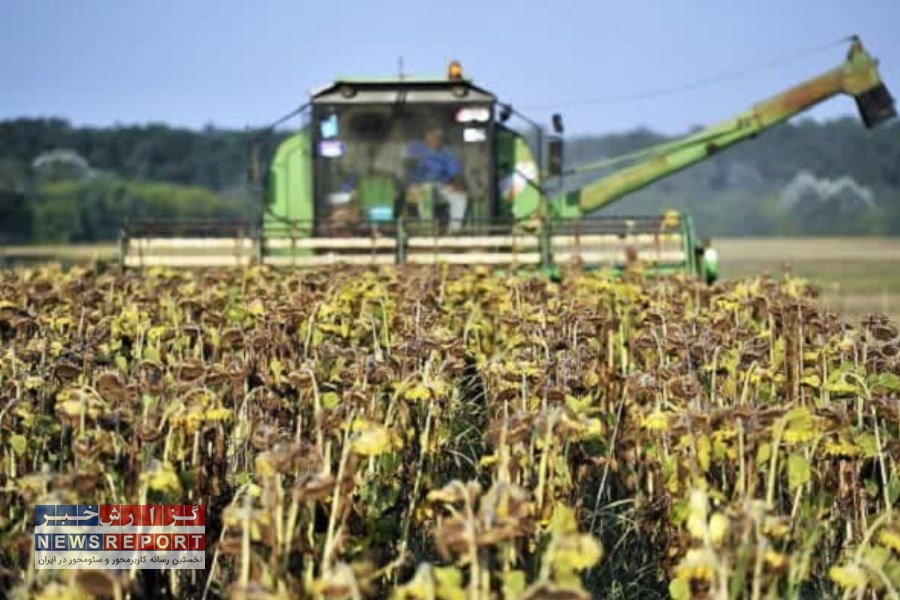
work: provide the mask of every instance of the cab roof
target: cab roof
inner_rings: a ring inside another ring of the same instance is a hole
[[[497,98],[493,93],[475,85],[468,79],[449,79],[445,77],[427,76],[396,76],[379,78],[340,78],[329,84],[313,90],[310,95],[312,104],[370,104],[393,103],[399,101],[407,103],[452,103],[461,104],[476,103],[480,104],[496,102]]]

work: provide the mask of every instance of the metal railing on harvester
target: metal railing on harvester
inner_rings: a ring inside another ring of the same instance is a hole
[[[435,224],[392,222],[330,227],[310,221],[293,221],[261,228],[246,222],[229,223],[156,221],[130,222],[123,229],[120,251],[124,266],[210,267],[266,264],[275,266],[314,267],[341,263],[372,266],[404,263],[514,266],[541,265],[543,258],[555,264],[578,262],[595,266],[624,266],[636,260],[652,264],[687,268],[693,266],[692,233],[684,223],[668,224],[663,217],[642,217],[626,218],[606,217],[557,222],[545,233],[519,225],[493,222],[467,224],[450,231]]]

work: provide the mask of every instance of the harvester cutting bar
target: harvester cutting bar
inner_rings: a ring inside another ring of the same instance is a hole
[[[407,262],[418,264],[435,264],[444,263],[456,265],[536,265],[541,263],[540,238],[536,233],[520,232],[509,224],[482,224],[472,225],[450,235],[416,235],[408,238],[404,248],[404,257]]]
[[[276,266],[317,267],[338,264],[377,266],[399,263],[508,266],[542,265],[544,257],[557,264],[576,262],[597,267],[619,268],[638,261],[677,270],[691,264],[692,241],[687,222],[670,218],[613,218],[553,223],[551,236],[543,237],[539,231],[523,230],[508,223],[478,223],[450,233],[432,227],[427,234],[420,227],[408,236],[402,222],[381,223],[352,231],[342,228],[331,231],[320,227],[315,237],[310,223],[291,223],[282,228],[268,227],[268,237],[257,237],[254,230],[246,224],[181,223],[176,225],[142,223],[126,229],[122,241],[123,264],[134,267],[160,266],[183,267],[244,266],[259,263]]]
[[[554,223],[550,245],[553,258],[556,263],[581,262],[587,264],[616,267],[640,262],[658,266],[677,267],[691,265],[692,240],[689,224],[682,221],[680,216],[673,213],[662,217],[631,217],[627,218],[607,217]]]
[[[407,246],[411,249],[425,248],[430,249],[471,249],[476,247],[487,248],[518,247],[523,248],[538,247],[538,241],[535,235],[528,238],[509,236],[479,236],[445,237],[433,236],[435,237],[412,237],[408,239]]]
[[[486,253],[476,253],[456,254],[450,253],[414,254],[407,257],[407,262],[415,264],[439,264],[444,263],[454,265],[492,265],[497,266],[536,265],[540,264],[540,253]]]
[[[633,234],[655,234],[668,231],[677,231],[681,224],[681,214],[672,212],[667,215],[655,216],[593,216],[585,218],[558,220],[553,222],[552,227],[555,234],[587,235],[592,234],[613,234],[618,236]]]
[[[356,249],[369,250],[386,249],[393,250],[396,245],[396,239],[385,237],[374,237],[372,238],[308,238],[274,239],[267,240],[266,248],[274,250],[281,249],[337,250]]]
[[[395,264],[395,259],[393,255],[335,254],[330,254],[270,256],[264,257],[264,263],[273,266],[308,267],[344,264],[363,266],[378,266]]]
[[[682,264],[686,258],[686,251],[683,237],[677,234],[667,234],[657,235],[642,234],[621,236],[610,235],[554,236],[550,242],[555,261],[564,263],[575,260],[591,264],[616,266],[627,264],[638,260],[655,264]]]
[[[318,228],[312,221],[292,221],[281,227],[270,226],[267,230],[267,237],[261,241],[261,259],[264,264],[276,266],[313,267],[343,264],[366,266],[375,266],[395,264],[397,252],[397,238],[388,231],[383,231],[376,227],[368,227],[349,232],[346,227],[326,227],[320,224]]]
[[[281,228],[269,228],[269,236],[263,243],[263,263],[276,265],[313,266],[342,263],[361,265],[379,265],[401,262],[420,264],[475,264],[494,265],[537,264],[541,262],[539,237],[535,234],[515,234],[510,224],[474,224],[452,232],[441,232],[439,225],[418,223],[408,232],[402,221],[369,226],[356,231],[348,231],[345,225],[331,229],[319,226],[316,238],[309,235],[313,230],[310,224],[296,222]]]

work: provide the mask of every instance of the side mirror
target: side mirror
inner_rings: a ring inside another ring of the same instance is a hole
[[[564,127],[562,117],[559,113],[552,114],[552,125],[555,133],[560,134],[564,133]]]
[[[548,177],[560,177],[563,173],[564,163],[563,146],[563,142],[562,138],[553,136],[549,141],[548,146]]]

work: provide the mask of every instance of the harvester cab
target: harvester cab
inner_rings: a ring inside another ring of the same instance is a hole
[[[525,194],[538,198],[540,175],[527,143],[496,120],[497,97],[463,77],[459,63],[453,62],[446,77],[384,79],[380,80],[342,79],[311,93],[308,126],[279,148],[271,162],[266,213],[263,224],[262,260],[270,264],[303,266],[341,262],[356,264],[389,264],[395,262],[481,264],[540,264],[540,227],[529,232],[515,226],[515,208]]]
[[[126,223],[120,252],[126,266],[202,266],[262,264],[304,267],[336,264],[381,265],[398,263],[484,265],[506,268],[537,267],[552,271],[568,263],[622,271],[637,266],[646,273],[690,272],[708,281],[716,279],[716,250],[696,240],[690,216],[669,211],[660,216],[626,218],[597,216],[595,212],[629,193],[705,159],[723,149],[747,139],[837,94],[853,96],[866,126],[872,127],[895,116],[894,102],[878,75],[876,62],[854,37],[847,58],[841,65],[755,105],[738,116],[678,140],[594,164],[565,169],[562,118],[554,114],[552,134],[464,76],[460,63],[452,62],[445,76],[420,78],[340,79],[312,92],[305,108],[305,125],[281,142],[268,162],[259,222],[223,225]],[[562,184],[568,176],[628,162],[633,164],[573,191]],[[506,124],[515,115],[535,130],[532,142]]]
[[[320,235],[344,235],[375,230],[396,232],[396,220],[402,219],[415,231],[460,232],[464,222],[483,221],[493,216],[492,154],[494,137],[493,106],[496,100],[493,95],[463,80],[447,79],[409,82],[375,81],[339,81],[312,95],[310,141],[314,150],[311,159],[314,232]],[[289,215],[291,206],[280,207]]]

